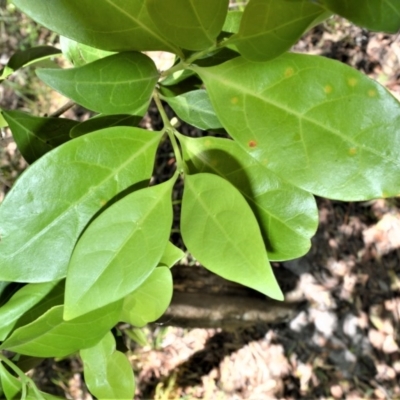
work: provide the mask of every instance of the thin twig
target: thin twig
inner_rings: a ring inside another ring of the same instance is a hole
[[[76,103],[73,101],[71,100],[57,110],[48,116],[53,117],[58,117],[60,116],[75,105]]]

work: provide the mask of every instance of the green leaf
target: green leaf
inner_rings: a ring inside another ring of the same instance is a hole
[[[68,321],[63,321],[63,306],[55,306],[35,321],[16,330],[0,347],[0,349],[7,350],[22,354],[39,357],[64,357],[82,349],[94,346],[118,321],[122,305],[122,301],[118,301],[84,315],[78,318]]]
[[[208,95],[206,91],[201,89],[193,91],[174,97],[162,97],[163,100],[166,101],[175,112],[180,119],[200,129],[206,130],[211,129],[216,129],[223,128],[217,117],[214,110]]]
[[[13,282],[0,281],[0,306],[1,306],[7,302],[12,295],[12,294],[16,292],[16,290],[12,290],[12,289],[14,285],[18,285],[19,286],[20,284],[11,283]]]
[[[353,0],[322,0],[322,3],[335,13],[336,13],[348,19],[356,24],[375,31],[383,31],[391,33],[397,33],[400,29],[400,3],[396,0],[377,0],[373,1],[367,0],[359,0],[356,2]]]
[[[206,173],[185,176],[185,183],[182,203],[181,224],[181,232],[184,243],[190,252],[208,269],[226,279],[243,284],[275,299],[282,300],[283,296],[272,271],[259,227],[253,212],[239,191],[227,181],[219,176]]]
[[[22,389],[22,385],[19,379],[13,375],[4,367],[3,363],[0,362],[0,377],[1,387],[6,397],[4,398],[9,399],[15,399],[18,393],[19,394],[20,393]]]
[[[17,321],[22,315],[36,304],[48,294],[57,284],[56,280],[55,282],[32,284],[28,284],[15,293],[7,303],[0,308],[0,320],[4,322],[0,327],[0,341],[4,341],[7,336],[13,329]]]
[[[132,340],[140,346],[144,347],[149,345],[149,341],[146,336],[143,329],[139,328],[132,327],[132,328],[124,330],[124,333]]]
[[[102,50],[80,43],[68,38],[61,36],[60,39],[60,44],[62,52],[67,59],[76,67],[82,66],[97,60],[108,56],[114,54],[113,52]]]
[[[132,293],[125,297],[120,320],[128,323],[136,327],[142,327],[151,322],[155,321],[161,317],[168,307],[172,299],[173,287],[172,275],[168,267],[160,267],[155,269],[147,279]]]
[[[47,0],[11,0],[15,6],[45,27],[62,35],[95,48],[112,51],[138,51],[163,50],[173,52],[180,52],[172,44],[168,42],[158,30],[148,15],[144,0],[108,0],[104,1],[92,0]]]
[[[266,61],[276,57],[288,50],[294,45],[308,27],[317,17],[325,12],[323,8],[309,0],[294,1],[292,0],[250,0],[245,9],[242,17],[239,32],[228,41],[235,45],[242,56],[251,61]]]
[[[190,174],[201,172],[216,174],[227,180],[239,190],[251,207],[258,221],[267,251],[270,260],[281,261],[303,256],[309,249],[311,245],[310,239],[314,235],[318,225],[318,210],[313,195],[296,187],[289,183],[284,181],[241,148],[238,144],[231,140],[210,137],[194,139],[179,135],[179,140],[182,146],[184,159]]]
[[[3,112],[1,109],[0,107],[0,128],[3,128],[8,126],[8,124],[6,120],[4,119],[3,114],[4,110]]]
[[[31,64],[48,58],[61,53],[59,49],[51,46],[39,46],[28,49],[16,51],[11,57],[8,62],[4,68],[1,72],[0,76],[0,80],[7,78],[10,75],[20,68],[25,67]]]
[[[286,54],[276,59],[263,63],[252,63],[241,58],[237,58],[222,65],[210,68],[193,68],[204,80],[216,113],[226,130],[248,153],[283,179],[303,189],[321,196],[348,201],[394,196],[400,193],[399,181],[400,167],[400,131],[396,128],[400,122],[400,104],[389,92],[377,83],[344,64],[321,57],[296,54]]]
[[[240,28],[241,20],[243,15],[243,11],[238,11],[234,10],[236,11],[228,11],[222,30],[222,31],[230,33],[238,33]]]
[[[37,390],[35,391],[32,387],[28,387],[26,400],[38,400],[38,392],[40,395],[45,400],[62,400],[62,398]]]
[[[153,61],[144,54],[133,52],[125,52],[106,57],[80,67],[68,69],[37,69],[37,76],[48,85],[62,94],[89,109],[100,113],[111,114],[131,114],[138,115],[148,104],[158,78],[158,72]]]
[[[48,293],[38,302],[31,308],[22,315],[16,322],[12,330],[14,330],[23,326],[31,323],[37,319],[53,307],[65,304],[64,303],[65,280],[60,280],[58,284],[54,286],[52,290]],[[38,285],[36,284],[28,284],[31,285]]]
[[[167,244],[172,223],[172,212],[171,191],[175,180],[173,179],[163,184],[139,190],[128,195],[112,205],[90,224],[81,237],[74,250],[68,269],[66,285],[64,318],[68,320],[120,299],[124,297],[141,285],[156,267],[162,256]]]
[[[12,131],[13,137],[22,155],[28,163],[32,163],[54,148],[70,140],[69,131],[79,122],[63,118],[52,118],[38,117],[19,111],[2,111],[3,115]]]
[[[137,126],[141,120],[142,116],[131,115],[127,114],[118,114],[114,115],[99,115],[77,124],[77,125],[72,128],[69,134],[71,138],[76,138],[91,132],[102,129],[115,126]]]
[[[124,354],[116,350],[115,339],[109,331],[104,338],[94,346],[80,351],[80,355],[83,362],[85,382],[92,394],[98,398],[103,399],[131,399],[134,397],[135,387],[134,375],[129,361]]]
[[[31,166],[17,181],[0,206],[0,280],[23,282],[44,282],[65,278],[68,263],[77,239],[88,222],[104,205],[116,195],[134,184],[150,179],[153,168],[155,152],[161,136],[161,132],[151,132],[137,128],[115,127],[95,132],[73,140],[51,151]]]
[[[192,50],[202,50],[215,44],[217,36],[221,31],[228,10],[229,0],[165,0],[161,1],[155,0],[146,0],[146,5],[149,14],[154,23],[167,40],[182,48]]]
[[[174,245],[170,242],[169,241],[159,262],[160,266],[165,266],[169,268],[171,268],[179,261],[185,256],[185,253],[179,248]]]
[[[162,80],[161,84],[164,86],[171,86],[176,85],[190,77],[195,76],[194,72],[188,69],[184,69],[176,71]]]

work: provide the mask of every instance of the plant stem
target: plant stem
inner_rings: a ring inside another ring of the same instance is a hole
[[[185,62],[187,65],[191,64],[198,59],[201,58],[218,49],[225,46],[225,42],[223,41],[224,42],[216,43],[212,46],[206,49],[195,53],[190,56],[189,58],[185,60]]]
[[[53,117],[58,117],[60,116],[75,105],[76,103],[71,100],[72,101],[69,101],[57,110],[48,116]]]
[[[182,70],[186,67],[185,63],[182,61],[178,61],[180,62],[175,65],[174,65],[168,69],[164,71],[162,71],[160,75],[161,77],[165,77],[170,75],[177,71]]]
[[[162,119],[164,126],[164,130],[167,134],[171,142],[176,160],[177,169],[180,174],[184,172],[184,166],[182,158],[180,149],[175,137],[175,129],[172,125],[167,115],[166,114],[160,99],[160,97],[157,91],[154,91],[153,97],[157,107]]]
[[[21,399],[25,399],[27,394],[26,391],[26,386],[29,384],[32,389],[35,393],[37,399],[40,400],[45,400],[44,398],[39,391],[36,386],[32,379],[25,375],[25,373],[10,360],[2,354],[0,352],[0,362],[2,362],[7,365],[17,374],[21,381],[22,389]]]

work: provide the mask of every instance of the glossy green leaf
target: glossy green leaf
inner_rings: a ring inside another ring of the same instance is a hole
[[[217,36],[221,31],[228,10],[229,0],[165,0],[161,1],[155,0],[146,0],[146,6],[151,18],[166,39],[180,47],[191,50],[202,50],[215,44]]]
[[[168,307],[172,299],[173,287],[172,275],[168,267],[160,267],[155,269],[147,279],[132,293],[125,297],[120,320],[137,327],[142,327],[151,322],[155,321],[162,316]]]
[[[391,33],[397,33],[400,29],[400,2],[397,0],[360,0],[356,1],[352,0],[322,0],[321,2],[334,12],[346,18],[359,25],[371,30],[378,31],[383,31]]]
[[[287,54],[269,62],[254,63],[238,58],[219,66],[205,69],[194,67],[203,79],[217,115],[227,131],[249,154],[286,181],[318,195],[341,200],[359,200],[391,196],[400,194],[400,145],[400,131],[396,128],[400,122],[400,104],[387,90],[374,81],[344,64],[321,57],[296,54]]]
[[[101,308],[75,319],[68,321],[63,321],[63,306],[58,306],[54,307],[33,322],[18,329],[0,346],[0,349],[8,350],[22,354],[39,357],[64,357],[79,350],[93,346],[118,322],[120,312],[122,305],[122,301],[118,301]]]
[[[239,190],[251,207],[258,221],[267,251],[270,260],[280,261],[300,257],[308,251],[311,245],[310,239],[314,235],[318,225],[318,211],[313,195],[296,187],[289,183],[284,181],[241,148],[238,144],[231,140],[210,137],[195,139],[179,135],[179,140],[183,149],[184,159],[190,174],[201,172],[217,174],[227,180]]]
[[[251,61],[265,61],[276,57],[288,50],[294,45],[308,27],[317,17],[326,11],[317,4],[308,0],[301,0],[297,1],[289,0],[250,0],[245,9],[242,17],[239,32],[229,40],[234,44],[242,56]]]
[[[108,114],[131,114],[138,115],[148,104],[158,78],[158,72],[153,61],[144,54],[135,52],[125,52],[106,57],[80,67],[68,69],[40,69],[36,71],[40,79],[57,91],[81,105],[96,112]]]
[[[8,62],[4,68],[1,72],[0,76],[0,80],[4,79],[20,68],[24,67],[36,62],[52,57],[61,53],[59,49],[51,46],[39,46],[28,49],[16,51],[11,57]]]
[[[12,330],[15,325],[17,320],[27,311],[40,301],[42,299],[56,286],[57,282],[47,282],[49,283],[28,284],[15,293],[7,303],[0,308],[0,321],[2,321],[0,328],[0,341],[3,341]]]
[[[60,45],[62,52],[67,59],[76,67],[82,66],[84,65],[113,54],[113,52],[102,50],[80,43],[68,38],[61,36],[60,39]]]
[[[108,332],[105,337],[94,346],[80,351],[80,355],[84,366],[84,374],[85,382],[92,394],[100,399],[131,399],[134,397],[135,387],[134,375],[129,361],[124,354],[116,350],[115,340],[112,334]]]
[[[250,207],[239,191],[226,180],[216,175],[205,173],[185,176],[184,189],[181,217],[181,232],[183,240],[190,253],[204,265],[204,267],[226,279],[243,284],[275,299],[282,300],[283,296],[272,271],[257,221]]]
[[[6,399],[16,399],[18,394],[22,391],[22,385],[19,379],[13,375],[4,367],[3,363],[0,362],[0,376],[1,388],[3,391]]]
[[[90,224],[81,237],[74,250],[68,269],[66,285],[64,318],[68,320],[76,317],[110,303],[123,298],[141,285],[156,267],[162,256],[167,244],[172,223],[172,208],[171,195],[174,179],[159,185],[139,190],[128,195],[112,205]]]
[[[169,268],[171,268],[179,261],[185,256],[185,253],[179,248],[174,245],[170,242],[169,241],[159,262],[160,266],[165,266]]]
[[[22,155],[28,163],[32,163],[54,148],[70,140],[69,131],[79,123],[65,118],[52,118],[38,117],[19,111],[3,111],[3,114],[12,132],[13,137]]]
[[[144,0],[108,0],[104,1],[92,0],[49,0],[12,0],[13,4],[33,19],[49,29],[78,42],[100,49],[112,51],[122,51],[163,50],[173,52],[177,51],[174,46],[168,42],[158,30],[148,15]]]
[[[99,115],[77,124],[77,125],[72,128],[69,134],[71,138],[76,138],[91,132],[98,130],[115,126],[137,126],[141,120],[142,116],[131,115],[127,114],[118,114],[114,115]]]
[[[65,276],[70,256],[80,234],[93,215],[116,195],[134,184],[150,179],[153,168],[155,152],[161,136],[160,132],[151,132],[137,128],[115,127],[95,132],[73,140],[55,149],[36,162],[21,176],[0,206],[0,280],[23,282],[43,282],[60,279]]]
[[[223,128],[217,117],[207,93],[204,89],[199,90],[191,91],[175,97],[162,97],[163,100],[166,101],[175,112],[180,119],[200,129],[206,130],[211,129],[216,129]]]

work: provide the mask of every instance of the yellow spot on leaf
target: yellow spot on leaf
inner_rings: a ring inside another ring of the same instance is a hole
[[[376,97],[377,95],[377,91],[375,89],[372,89],[368,90],[368,96],[371,97]]]
[[[349,86],[353,87],[357,85],[358,81],[356,78],[348,78],[347,81]]]
[[[356,154],[357,153],[357,149],[355,148],[350,148],[349,151],[349,155],[352,156]]]
[[[239,102],[239,98],[238,97],[234,97],[231,99],[231,103],[233,104],[237,104]]]
[[[107,203],[107,201],[105,200],[100,200],[100,206],[102,207],[106,205]]]
[[[205,142],[205,146],[208,147],[210,147],[212,144],[210,140],[206,140]]]
[[[288,78],[292,76],[293,76],[294,72],[295,72],[293,68],[292,67],[288,67],[285,71],[285,77]]]
[[[324,88],[324,92],[328,94],[332,93],[333,89],[331,85],[326,85]]]

